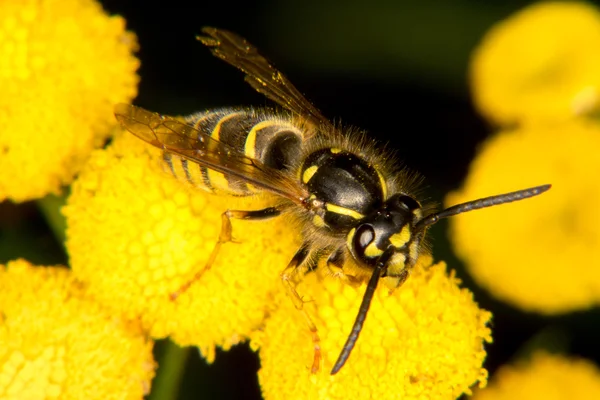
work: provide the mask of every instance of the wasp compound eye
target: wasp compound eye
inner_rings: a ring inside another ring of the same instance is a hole
[[[412,211],[420,208],[421,207],[419,203],[413,198],[409,196],[405,195],[399,195],[396,199],[396,205],[408,211]]]
[[[370,259],[369,253],[369,248],[374,244],[375,236],[375,230],[371,225],[367,224],[363,224],[357,228],[354,234],[353,243],[353,250],[359,259]]]

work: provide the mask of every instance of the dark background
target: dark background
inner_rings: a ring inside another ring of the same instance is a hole
[[[360,2],[355,0],[322,2],[315,0],[292,1],[196,2],[177,0],[154,2],[139,0],[104,0],[105,10],[126,17],[128,28],[138,34],[141,84],[136,104],[159,113],[180,115],[208,108],[241,105],[273,105],[243,82],[242,73],[213,57],[195,38],[202,26],[214,26],[231,30],[245,37],[259,48],[326,116],[368,130],[373,138],[392,144],[405,164],[426,176],[425,195],[440,203],[445,193],[460,186],[479,144],[494,130],[475,111],[470,101],[467,73],[470,54],[490,25],[528,4],[522,1],[433,0]],[[494,344],[489,346],[486,365],[491,374],[502,364],[539,347],[565,351],[599,361],[600,353],[596,339],[599,335],[598,311],[552,318],[526,314],[493,300],[473,283],[450,251],[446,237],[446,223],[440,223],[432,231],[436,259],[445,259],[471,289],[482,307],[493,311]],[[258,398],[260,394],[256,376],[259,359],[244,346],[239,346],[227,353],[220,352],[213,366],[207,366],[193,350],[189,356],[179,398]],[[41,263],[66,262],[60,248],[32,203],[18,206],[0,204],[0,235],[5,239],[18,238],[20,234],[34,232],[40,253],[30,259]],[[0,245],[1,262],[23,254],[18,244],[10,245]],[[156,349],[160,360],[162,345]]]

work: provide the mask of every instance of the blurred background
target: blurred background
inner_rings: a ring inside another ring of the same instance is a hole
[[[181,115],[209,108],[243,105],[273,105],[245,84],[241,73],[212,56],[195,38],[202,26],[214,26],[237,32],[255,45],[328,117],[366,130],[374,139],[391,144],[404,164],[425,176],[424,196],[441,204],[445,194],[461,184],[480,143],[493,131],[472,107],[469,93],[468,66],[471,52],[484,34],[493,24],[530,3],[522,1],[491,0],[484,2],[470,0],[370,1],[272,1],[218,2],[173,0],[160,2],[137,0],[106,0],[101,2],[108,12],[124,16],[130,30],[138,34],[141,62],[139,95],[135,104],[160,113]],[[492,375],[499,366],[540,347],[568,352],[600,362],[598,311],[548,318],[523,312],[496,301],[477,288],[451,252],[446,235],[446,225],[443,221],[431,230],[435,259],[445,261],[474,293],[481,307],[492,311],[494,343],[488,346],[486,366]],[[194,350],[188,354],[179,399],[204,398],[261,398],[255,371],[259,368],[258,358],[243,344],[226,353],[220,352],[214,364],[208,367]],[[67,263],[65,253],[33,202],[18,206],[3,202],[0,206],[0,263],[21,256],[40,264]],[[156,349],[159,363],[163,345]]]

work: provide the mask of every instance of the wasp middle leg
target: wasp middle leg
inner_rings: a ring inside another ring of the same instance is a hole
[[[283,210],[284,206],[275,206],[257,210],[228,210],[221,214],[221,230],[217,241],[214,246],[208,259],[203,268],[198,271],[176,291],[170,294],[170,300],[176,300],[182,294],[190,288],[190,286],[200,279],[204,273],[210,269],[215,261],[218,254],[223,244],[232,241],[232,230],[231,219],[252,220],[262,220],[279,216]]]
[[[294,277],[307,259],[309,255],[310,251],[308,243],[304,243],[294,256],[288,265],[281,274],[282,281],[294,305],[303,315],[307,323],[311,336],[314,348],[314,352],[313,363],[311,368],[311,372],[314,373],[318,372],[322,357],[321,352],[320,337],[319,337],[317,328],[309,314],[304,308],[304,299],[297,293]]]

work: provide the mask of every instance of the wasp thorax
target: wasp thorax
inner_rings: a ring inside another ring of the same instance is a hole
[[[382,207],[373,213],[365,217],[361,224],[350,232],[348,238],[349,249],[356,259],[367,264],[374,264],[387,248],[391,246],[398,252],[410,256],[410,246],[416,238],[413,237],[414,227],[418,219],[416,211],[420,209],[418,202],[409,196],[403,195],[394,195],[384,203]]]
[[[349,152],[334,148],[325,148],[314,152],[307,157],[300,172],[303,183],[311,194],[325,203],[325,207],[322,224],[337,232],[345,233],[366,216],[370,214],[383,203],[384,190],[380,176],[377,170],[362,158]]]

